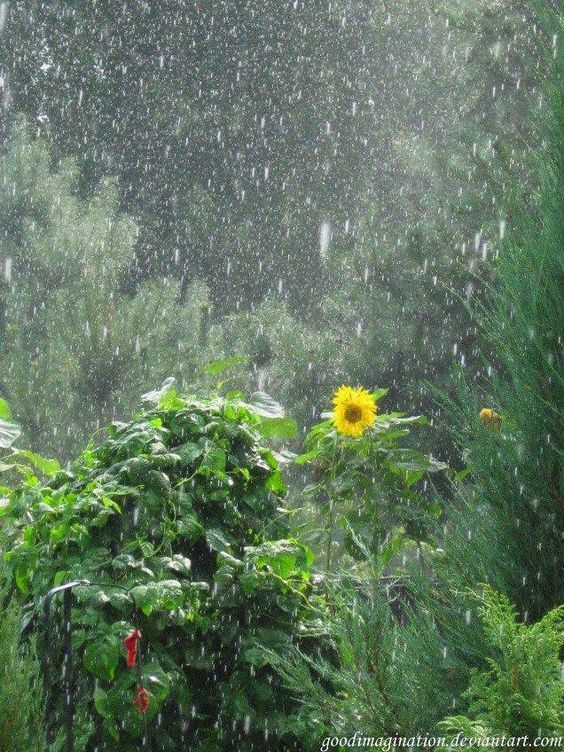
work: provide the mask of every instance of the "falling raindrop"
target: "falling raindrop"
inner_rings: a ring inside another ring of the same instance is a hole
[[[323,259],[327,259],[329,247],[331,239],[331,226],[329,221],[325,221],[321,223],[319,234],[320,254]]]
[[[11,257],[6,257],[4,264],[4,279],[6,283],[11,283],[12,279],[12,261]]]

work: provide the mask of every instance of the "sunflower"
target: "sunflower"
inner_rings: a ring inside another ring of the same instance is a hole
[[[361,436],[365,430],[374,424],[377,408],[374,396],[362,387],[354,388],[343,385],[335,392],[333,399],[334,408],[333,415],[334,424],[338,432],[356,438]]]
[[[481,408],[479,415],[480,422],[486,427],[498,431],[500,430],[501,416],[491,408]]]

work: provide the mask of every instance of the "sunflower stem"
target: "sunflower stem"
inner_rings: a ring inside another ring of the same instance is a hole
[[[327,543],[326,558],[326,574],[330,574],[331,562],[332,546],[333,542],[334,522],[334,511],[335,507],[334,500],[330,497],[330,511],[329,526]]]
[[[331,572],[333,539],[334,531],[336,506],[334,496],[334,483],[337,471],[337,448],[338,438],[337,433],[335,433],[333,449],[333,458],[331,466],[331,475],[328,488],[329,506],[329,520],[327,541],[325,571],[328,576]]]

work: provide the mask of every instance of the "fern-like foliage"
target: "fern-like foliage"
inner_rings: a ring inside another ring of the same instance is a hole
[[[559,653],[564,627],[564,607],[554,608],[535,624],[527,625],[518,620],[516,609],[506,596],[485,585],[479,610],[483,622],[485,637],[492,650],[491,656],[487,657],[488,668],[483,671],[475,671],[465,695],[471,701],[466,714],[447,718],[438,725],[451,734],[460,732],[470,737],[501,736],[521,736],[528,735],[529,739],[562,735],[564,728],[563,704],[564,686],[560,677]]]

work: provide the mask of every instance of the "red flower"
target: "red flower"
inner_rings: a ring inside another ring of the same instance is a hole
[[[133,704],[137,707],[143,716],[147,711],[149,706],[149,694],[147,690],[140,686],[137,689],[136,697]]]
[[[128,668],[134,668],[136,660],[137,645],[142,636],[140,630],[134,630],[124,639],[123,643],[127,651],[127,657],[126,659]]]

